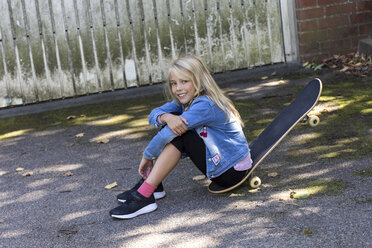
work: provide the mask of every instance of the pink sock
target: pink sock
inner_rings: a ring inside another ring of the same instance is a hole
[[[150,184],[149,184],[145,181],[137,190],[140,194],[147,198],[151,196],[154,192],[156,188],[156,187]]]

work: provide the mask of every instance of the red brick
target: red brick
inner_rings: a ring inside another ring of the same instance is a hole
[[[357,10],[360,11],[368,11],[368,10],[372,12],[372,0],[368,0],[370,1],[359,1],[357,4]]]
[[[324,12],[323,8],[314,8],[312,9],[303,10],[299,10],[295,13],[297,14],[297,18],[298,20],[302,20],[316,18],[322,17],[324,16]]]
[[[296,0],[296,6],[297,8],[301,8],[312,7],[317,5],[317,2],[314,0]]]
[[[341,16],[331,17],[323,19],[319,19],[319,27],[320,29],[325,28],[329,28],[333,27],[349,25],[349,20],[348,16],[344,15],[345,16]]]
[[[357,14],[354,14],[350,16],[351,23],[361,23],[372,22],[372,14],[370,13],[361,13]]]
[[[312,31],[314,31],[318,29],[319,28],[318,24],[318,20],[310,20],[312,21],[299,22],[298,24],[299,32]]]
[[[300,46],[300,54],[305,54],[318,53],[320,51],[320,47],[318,42],[313,42],[303,45]]]
[[[320,31],[312,32],[300,34],[299,37],[300,44],[305,44],[310,42],[323,40],[327,40],[328,38],[326,30],[322,30]]]
[[[342,39],[340,40],[335,40],[322,42],[321,45],[322,50],[331,51],[340,51],[348,49],[352,48],[351,47],[351,39]]]
[[[318,4],[321,5],[328,5],[337,3],[339,4],[344,3],[348,3],[348,1],[344,0],[345,1],[337,0],[318,0]]]
[[[357,26],[354,26],[350,27],[346,27],[329,29],[328,32],[328,38],[331,39],[342,39],[348,37],[357,36],[358,34],[358,30]]]
[[[372,34],[372,23],[366,23],[368,24],[363,24],[359,25],[359,30],[361,35],[368,34]]]
[[[345,13],[355,12],[356,6],[355,8],[355,3],[348,3],[350,4],[345,4],[330,6],[326,7],[326,16]]]

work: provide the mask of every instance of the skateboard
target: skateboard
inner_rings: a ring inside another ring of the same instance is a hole
[[[251,157],[253,162],[252,167],[241,181],[235,185],[228,187],[223,187],[213,182],[208,186],[208,190],[212,193],[223,193],[228,192],[238,187],[248,179],[250,187],[257,188],[261,185],[261,179],[256,176],[252,176],[253,172],[257,167],[265,158],[300,121],[304,122],[308,122],[310,126],[316,126],[320,121],[318,116],[314,115],[309,115],[309,113],[315,106],[322,92],[322,85],[321,80],[316,78],[310,81],[302,90],[292,103],[284,109],[254,141],[249,145],[250,147]]]

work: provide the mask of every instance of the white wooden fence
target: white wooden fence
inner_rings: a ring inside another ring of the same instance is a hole
[[[285,58],[280,0],[275,0],[0,0],[0,108],[15,105],[24,104],[115,90],[161,82],[166,78],[168,67],[171,61],[184,54],[194,54],[200,57],[213,73],[252,67],[267,64],[283,62]]]

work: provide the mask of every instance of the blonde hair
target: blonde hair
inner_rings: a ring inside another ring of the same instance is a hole
[[[239,113],[236,109],[231,100],[226,97],[200,59],[191,55],[190,55],[179,58],[173,62],[169,70],[167,86],[169,93],[175,101],[181,104],[178,100],[176,96],[173,95],[171,87],[170,76],[171,73],[177,77],[190,80],[195,88],[195,92],[194,99],[201,95],[205,95],[215,103],[219,108],[225,112],[227,119],[231,119],[230,112],[234,115],[239,124],[240,124],[243,128],[244,124]]]

